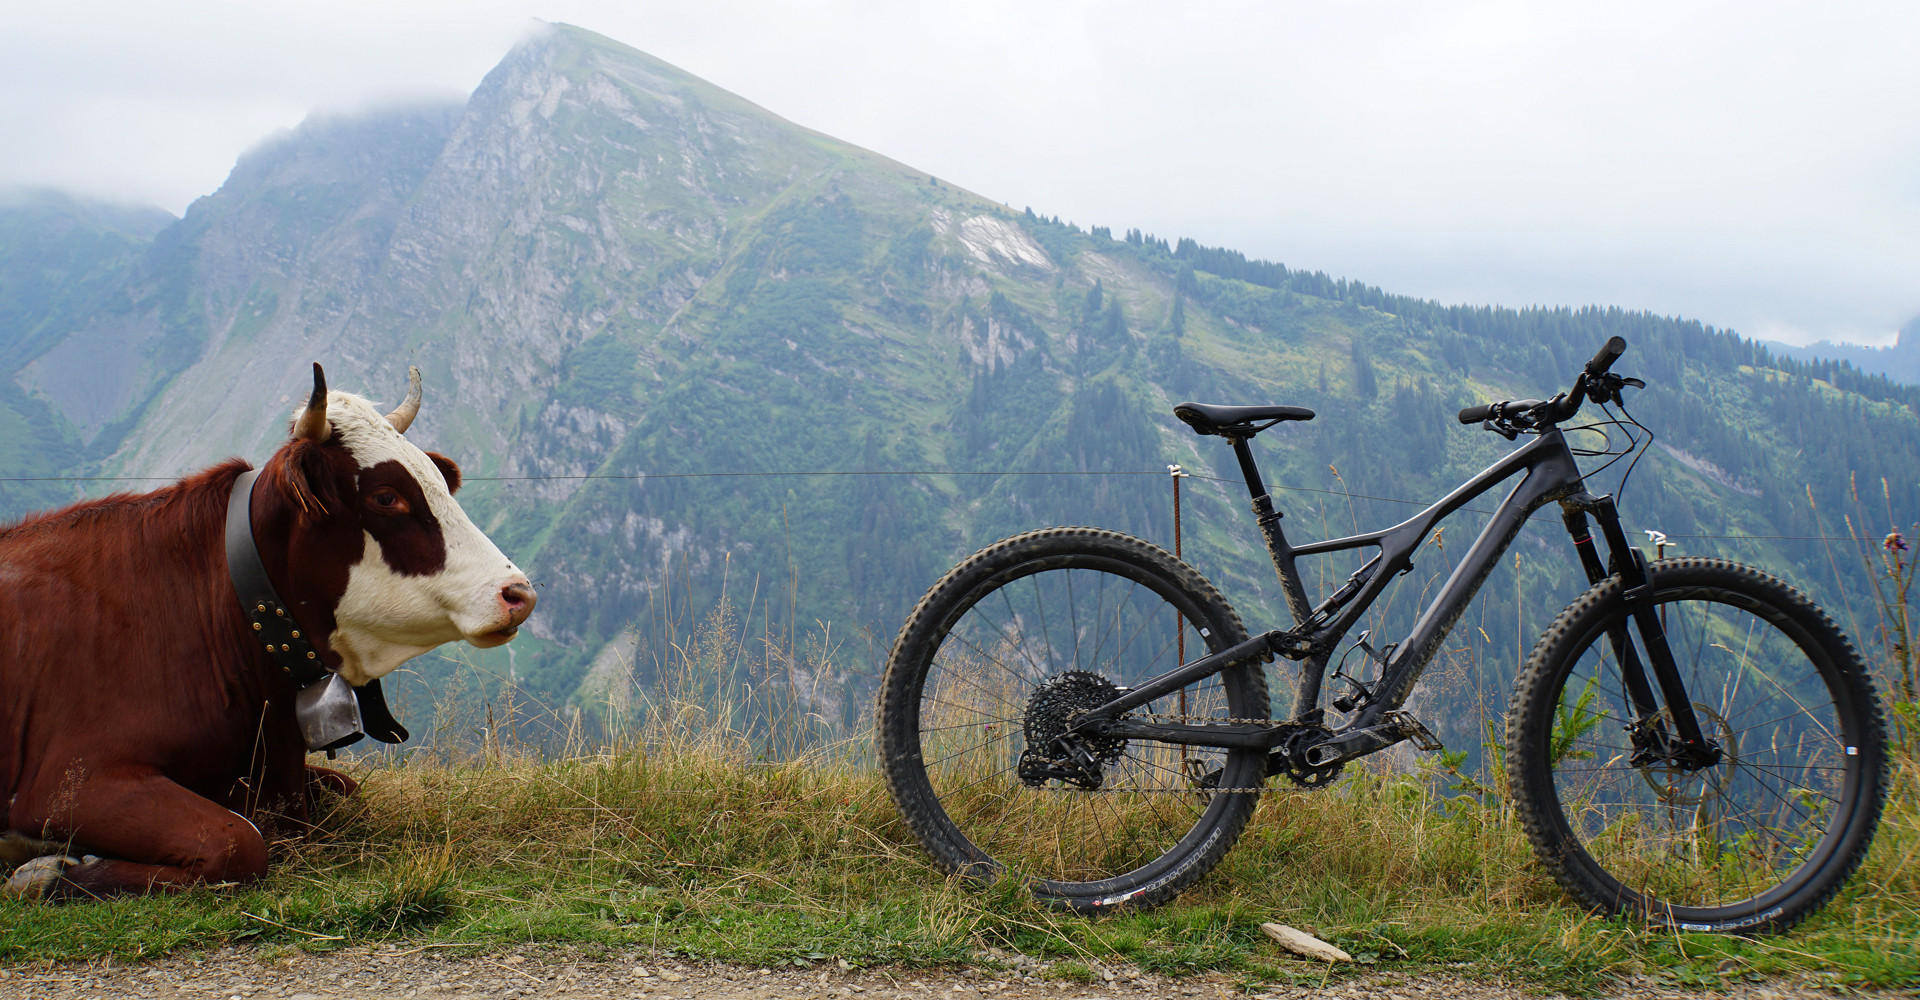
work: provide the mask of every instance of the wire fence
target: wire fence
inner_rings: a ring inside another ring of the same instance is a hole
[[[913,470],[799,470],[747,472],[594,473],[571,475],[514,476],[466,476],[464,482],[523,482],[599,480],[632,481],[682,479],[849,477],[984,477],[1001,478],[1021,476],[1086,477],[1165,477],[1165,471],[997,470],[961,470],[917,469]],[[1320,494],[1354,500],[1367,500],[1426,508],[1436,501],[1355,493],[1346,491],[1269,482],[1268,490]],[[1848,536],[1769,534],[1702,534],[1666,533],[1668,539],[1822,541],[1854,541]],[[62,476],[58,477],[0,477],[0,482],[174,482],[179,476]],[[1244,480],[1186,472],[1189,478],[1243,487]],[[1470,506],[1459,508],[1467,513],[1492,514],[1492,510]],[[1558,520],[1550,516],[1535,516],[1529,519],[1550,524]]]

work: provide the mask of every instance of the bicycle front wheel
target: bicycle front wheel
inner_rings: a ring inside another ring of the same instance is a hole
[[[915,835],[946,869],[982,881],[1008,874],[1021,879],[1044,901],[1083,911],[1147,907],[1165,901],[1209,870],[1237,839],[1254,809],[1265,774],[1265,753],[1118,739],[1087,739],[1071,754],[1057,742],[1075,715],[1181,663],[1244,641],[1246,633],[1226,601],[1199,575],[1159,547],[1117,532],[1059,527],[1017,535],[978,552],[937,582],[908,618],[890,656],[878,703],[880,753],[892,796]],[[1128,713],[1209,721],[1266,717],[1268,692],[1258,661],[1235,665]]]
[[[1819,608],[1784,581],[1721,559],[1679,559],[1650,564],[1651,598],[1703,734],[1719,751],[1718,762],[1703,767],[1671,752],[1672,708],[1637,713],[1623,681],[1621,644],[1629,644],[1656,693],[1659,687],[1617,576],[1601,582],[1561,613],[1540,640],[1516,682],[1506,728],[1509,784],[1537,856],[1572,897],[1598,912],[1631,914],[1672,928],[1720,932],[1784,931],[1824,904],[1858,866],[1867,851],[1883,803],[1886,759],[1882,719],[1867,671],[1845,636]]]

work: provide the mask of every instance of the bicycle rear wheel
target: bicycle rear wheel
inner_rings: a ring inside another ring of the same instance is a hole
[[[1186,660],[1242,642],[1247,634],[1226,601],[1203,578],[1159,547],[1112,531],[1059,527],[1015,536],[976,553],[937,582],[909,617],[893,649],[878,699],[880,753],[892,796],[915,835],[947,870],[984,881],[1006,874],[1023,879],[1041,900],[1079,910],[1150,907],[1166,900],[1208,871],[1235,842],[1253,811],[1265,776],[1265,753],[1112,739],[1086,741],[1091,768],[1064,756],[1053,742],[1074,715]],[[1266,717],[1268,692],[1259,662],[1237,664],[1129,713],[1216,720]]]
[[[1577,901],[1602,913],[1628,913],[1671,928],[1723,932],[1784,931],[1825,903],[1857,867],[1867,851],[1883,803],[1886,760],[1882,720],[1867,672],[1843,632],[1815,605],[1780,579],[1722,560],[1681,559],[1650,564],[1652,599],[1704,735],[1720,748],[1720,761],[1702,768],[1662,749],[1672,729],[1669,707],[1638,723],[1623,681],[1614,643],[1630,642],[1642,664],[1650,663],[1617,577],[1601,582],[1561,613],[1542,637],[1516,682],[1507,720],[1508,774],[1513,796],[1538,858]]]

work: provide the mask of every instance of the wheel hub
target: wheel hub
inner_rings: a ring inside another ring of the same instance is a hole
[[[1647,745],[1636,753],[1633,763],[1640,769],[1643,778],[1661,801],[1671,806],[1691,808],[1720,797],[1725,783],[1714,765],[1738,763],[1737,736],[1728,721],[1712,707],[1696,702],[1693,709],[1712,758],[1712,764],[1702,765],[1683,749],[1674,735],[1670,709],[1664,708],[1641,728]],[[1642,734],[1636,734],[1636,744],[1640,743]]]

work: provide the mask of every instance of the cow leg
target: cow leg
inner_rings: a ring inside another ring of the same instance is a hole
[[[58,857],[30,876],[44,894],[53,897],[94,896],[179,890],[200,883],[245,882],[261,878],[267,870],[267,844],[258,829],[245,818],[158,775],[94,776],[78,787],[46,823],[41,837],[70,844],[69,853],[87,852],[87,858],[56,873],[52,869],[66,865],[66,860]]]
[[[65,856],[63,852],[64,845],[25,836],[15,832],[0,833],[0,871],[12,873],[0,888],[0,896],[38,898],[54,880],[70,866],[79,863],[78,859]]]
[[[323,789],[344,798],[352,796],[359,787],[357,781],[340,771],[330,768],[307,764],[306,769],[308,786],[310,795]]]
[[[32,838],[12,831],[2,831],[0,835],[0,869],[11,870],[39,857],[61,851],[65,845]]]

